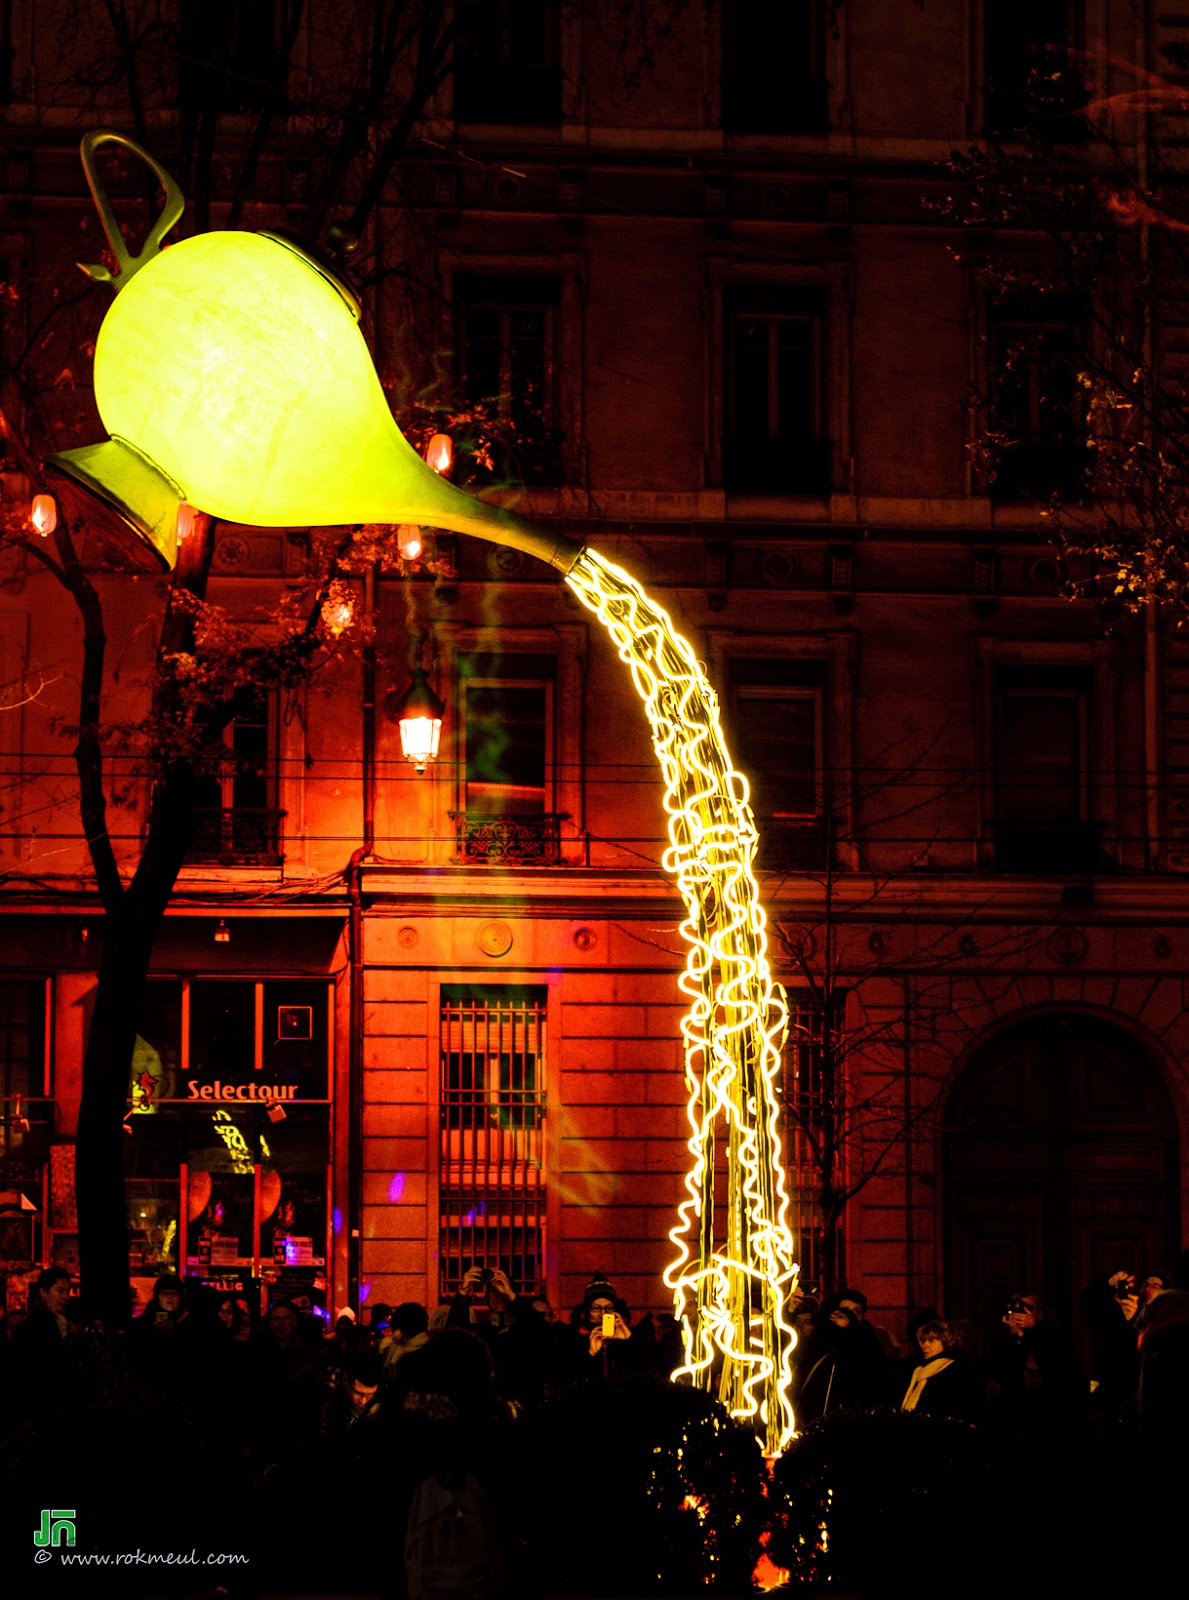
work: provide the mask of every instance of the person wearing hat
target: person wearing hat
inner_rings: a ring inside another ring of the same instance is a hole
[[[193,1350],[193,1322],[185,1302],[185,1289],[182,1279],[175,1274],[166,1273],[157,1278],[152,1295],[141,1314],[135,1318],[129,1330],[128,1347],[146,1379],[160,1393],[175,1399],[191,1384],[194,1374],[189,1370]]]
[[[629,1307],[603,1272],[598,1271],[584,1289],[582,1300],[571,1315],[571,1323],[581,1341],[577,1368],[582,1376],[609,1376],[636,1370],[638,1365],[632,1345]]]
[[[173,1333],[189,1318],[185,1302],[185,1290],[183,1280],[175,1274],[166,1273],[158,1277],[152,1294],[144,1309],[134,1321],[132,1330],[137,1339]]]
[[[355,1312],[348,1306],[343,1306],[337,1311],[333,1331],[324,1336],[325,1356],[330,1361],[342,1365],[359,1349],[369,1343],[367,1334],[358,1328]]]

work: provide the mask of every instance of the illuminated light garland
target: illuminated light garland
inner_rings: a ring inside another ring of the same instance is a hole
[[[631,576],[587,548],[567,574],[567,584],[608,629],[644,703],[664,781],[669,843],[661,864],[676,881],[687,911],[680,930],[689,947],[679,986],[692,1002],[682,1021],[692,1164],[670,1238],[678,1253],[664,1273],[684,1336],[685,1362],[673,1375],[718,1395],[732,1415],[762,1429],[767,1456],[778,1455],[794,1436],[790,1362],[797,1337],[784,1312],[797,1273],[777,1122],[777,1080],[788,1017],[784,991],[772,977],[767,957],[766,921],[752,867],[757,840],[746,778],[733,767],[723,739],[716,696],[691,647]],[[715,1149],[726,1138],[728,1205],[715,1207]]]

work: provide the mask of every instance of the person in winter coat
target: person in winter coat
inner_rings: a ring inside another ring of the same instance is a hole
[[[623,1376],[641,1371],[646,1364],[648,1352],[638,1340],[633,1339],[629,1307],[603,1273],[596,1272],[584,1291],[582,1300],[571,1314],[570,1320],[575,1336],[575,1375],[579,1380]]]
[[[960,1325],[936,1318],[918,1328],[916,1334],[921,1360],[913,1372],[900,1405],[901,1411],[915,1411],[925,1415],[950,1417],[976,1422],[980,1408],[979,1388],[976,1377],[963,1351],[963,1331]]]
[[[1086,1286],[1080,1297],[1080,1310],[1091,1334],[1091,1371],[1093,1379],[1093,1404],[1096,1410],[1129,1413],[1134,1410],[1139,1367],[1137,1343],[1139,1302],[1132,1275],[1121,1269]]]
[[[807,1421],[841,1410],[872,1408],[887,1404],[891,1398],[889,1364],[878,1335],[851,1303],[848,1291],[843,1291],[825,1300],[815,1331],[805,1340],[805,1350],[800,1362],[801,1382],[797,1414]]]
[[[1088,1409],[1090,1396],[1088,1379],[1073,1346],[1043,1315],[1037,1294],[1022,1290],[1011,1296],[1002,1322],[1004,1330],[984,1361],[983,1377],[990,1420],[1009,1433],[1021,1434],[1081,1421]]]

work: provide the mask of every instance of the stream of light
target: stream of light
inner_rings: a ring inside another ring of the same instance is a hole
[[[685,1340],[685,1363],[674,1373],[719,1396],[732,1415],[759,1428],[767,1456],[779,1455],[794,1433],[790,1367],[796,1336],[785,1311],[797,1273],[777,1124],[777,1084],[788,1017],[784,991],[772,976],[767,957],[766,920],[752,866],[758,840],[745,777],[733,767],[722,735],[717,697],[693,651],[666,614],[629,575],[587,548],[566,576],[570,587],[607,628],[645,706],[662,774],[669,843],[661,864],[678,885],[687,913],[680,929],[689,948],[680,986],[691,1002],[682,1023],[691,1163],[676,1223],[669,1235],[678,1253],[665,1272]],[[715,1194],[716,1144],[726,1150],[726,1205]]]

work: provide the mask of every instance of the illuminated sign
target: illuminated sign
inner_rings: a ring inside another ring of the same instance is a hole
[[[212,1083],[189,1082],[189,1098],[193,1100],[233,1100],[274,1101],[291,1100],[296,1097],[296,1085],[266,1084],[256,1082],[233,1084],[217,1079]]]

